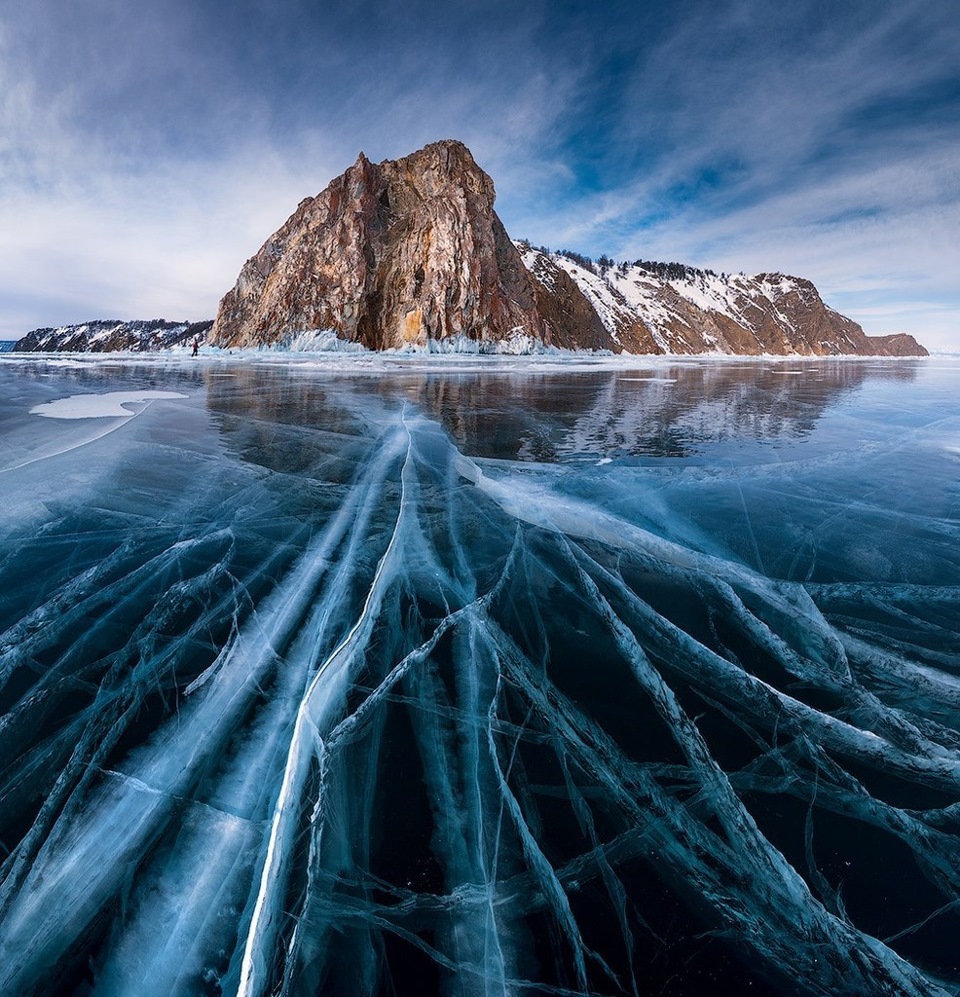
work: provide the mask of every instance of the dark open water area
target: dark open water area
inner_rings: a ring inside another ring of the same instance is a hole
[[[225,358],[152,362],[3,356],[0,371],[0,986],[2,995],[293,995],[944,995],[960,993],[960,366],[958,359],[591,363],[294,361]]]

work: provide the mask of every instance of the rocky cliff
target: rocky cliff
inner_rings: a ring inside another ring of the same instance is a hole
[[[99,320],[80,324],[33,330],[14,344],[13,349],[18,352],[75,352],[154,351],[190,342],[197,336],[205,340],[212,326],[212,321],[192,323],[167,321],[163,319],[133,321]]]
[[[587,260],[511,242],[494,210],[495,186],[462,143],[442,140],[399,160],[373,164],[364,155],[316,197],[305,199],[290,218],[243,267],[236,284],[222,299],[211,337],[215,345],[248,347],[289,341],[309,330],[330,330],[340,338],[373,349],[402,347],[500,349],[505,342],[648,353],[923,355],[926,351],[908,335],[867,338],[860,326],[827,307],[811,282],[777,273],[727,276],[676,265],[634,263],[598,266]]]
[[[303,201],[282,228],[245,264],[234,288],[221,300],[212,340],[223,346],[250,346],[273,342],[305,330],[331,329],[344,339],[378,350],[462,337],[487,343],[520,334],[544,343],[551,333],[537,309],[535,287],[493,208],[494,185],[462,143],[449,141],[432,144],[404,159],[373,164],[362,153],[355,164],[317,196]]]

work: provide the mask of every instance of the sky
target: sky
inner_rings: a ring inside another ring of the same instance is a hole
[[[396,159],[440,138],[460,138],[497,185],[497,210],[513,238],[619,260],[674,260],[718,271],[779,271],[813,279],[825,301],[875,334],[909,331],[932,350],[960,351],[960,5],[954,0],[632,0],[628,2],[352,0],[0,0],[0,338],[17,338],[31,329],[101,318],[211,319],[242,265],[305,197],[318,193],[364,151],[371,160]]]

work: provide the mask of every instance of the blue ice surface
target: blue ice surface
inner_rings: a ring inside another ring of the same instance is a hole
[[[20,357],[0,361],[0,992],[22,994],[955,994],[960,986],[956,937],[960,918],[960,362],[949,359],[561,363],[340,359],[315,363],[219,357],[199,361]],[[125,416],[53,420],[30,411],[57,398],[151,392]]]

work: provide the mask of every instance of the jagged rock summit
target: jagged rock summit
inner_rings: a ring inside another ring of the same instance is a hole
[[[778,274],[727,277],[675,264],[596,264],[574,254],[553,253],[511,241],[494,210],[495,186],[463,143],[445,139],[401,159],[373,164],[361,153],[355,164],[317,196],[303,200],[291,217],[243,267],[235,286],[223,297],[210,339],[215,345],[245,347],[289,342],[307,331],[332,331],[341,339],[377,350],[410,346],[433,349],[518,350],[538,344],[642,353],[662,353],[923,355],[927,352],[908,335],[867,338],[860,326],[826,306],[810,281]]]
[[[291,217],[244,266],[236,285],[221,301],[212,339],[218,345],[245,346],[269,343],[304,330],[331,329],[343,338],[377,350],[461,337],[473,340],[500,340],[514,330],[543,342],[550,334],[537,310],[533,284],[493,208],[494,184],[461,142],[436,142],[403,159],[373,164],[361,153],[355,164],[315,197],[304,200]]]

